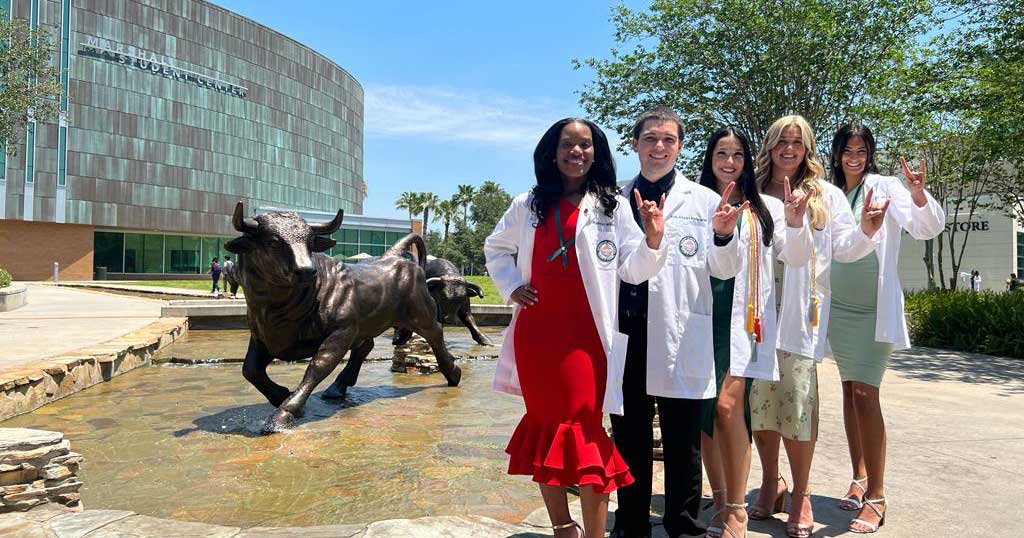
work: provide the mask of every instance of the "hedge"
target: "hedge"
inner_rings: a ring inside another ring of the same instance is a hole
[[[0,288],[7,287],[10,285],[12,278],[8,272],[2,268],[0,268]]]
[[[1014,358],[1024,358],[1024,291],[1006,293],[959,291],[928,291],[908,293],[906,297],[906,311],[909,315],[911,340],[916,345]]]

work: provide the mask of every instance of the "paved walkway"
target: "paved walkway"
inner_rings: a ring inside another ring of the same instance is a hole
[[[131,297],[93,291],[73,289],[44,284],[26,283],[28,290],[28,305],[0,315],[0,370],[108,341],[145,326],[159,319],[165,301]]]

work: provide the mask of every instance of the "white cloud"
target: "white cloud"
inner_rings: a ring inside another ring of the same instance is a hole
[[[560,114],[557,105],[550,99],[529,100],[501,95],[485,95],[451,89],[390,86],[367,86],[365,93],[366,121],[365,127],[368,134],[383,136],[415,136],[440,141],[454,140],[509,147],[532,149],[545,130],[556,120],[577,111],[563,108]]]

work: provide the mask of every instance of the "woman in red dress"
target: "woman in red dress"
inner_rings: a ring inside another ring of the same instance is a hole
[[[543,136],[533,156],[538,183],[531,192],[517,197],[484,245],[488,269],[504,298],[517,305],[495,377],[495,389],[523,395],[526,412],[505,450],[510,454],[509,473],[529,475],[538,483],[557,538],[583,536],[583,530],[569,515],[566,487],[580,485],[585,530],[591,536],[603,537],[609,492],[633,482],[627,466],[602,427],[603,411],[621,413],[621,380],[626,338],[615,329],[615,315],[619,279],[639,283],[655,275],[665,261],[665,249],[661,247],[664,224],[660,205],[636,199],[647,235],[636,229],[628,201],[617,195],[614,165],[605,134],[591,121],[568,118],[555,123]]]

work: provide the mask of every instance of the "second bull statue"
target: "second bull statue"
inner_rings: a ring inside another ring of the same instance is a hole
[[[426,339],[449,386],[458,386],[462,373],[445,347],[441,325],[436,318],[436,305],[427,287],[424,272],[427,252],[420,236],[409,234],[372,263],[349,265],[321,253],[335,246],[329,236],[341,227],[343,210],[330,223],[309,225],[296,213],[274,212],[247,219],[240,201],[233,214],[233,227],[244,235],[225,243],[225,249],[240,255],[236,270],[246,294],[250,335],[242,374],[278,409],[263,427],[266,433],[286,428],[300,417],[311,391],[333,371],[350,350],[349,361],[323,397],[343,399],[349,386],[355,385],[362,363],[373,347],[373,339],[391,327],[417,332]],[[313,357],[294,393],[272,381],[267,374],[267,365],[274,359],[293,361]]]

